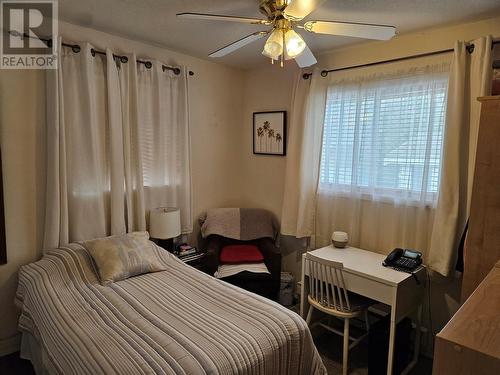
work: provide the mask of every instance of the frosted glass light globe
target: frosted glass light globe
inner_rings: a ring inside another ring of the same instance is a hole
[[[291,29],[286,32],[285,36],[285,40],[286,50],[288,57],[294,58],[301,54],[305,50],[306,44],[302,37],[297,33]]]
[[[264,55],[275,60],[278,60],[280,55],[283,53],[283,35],[281,29],[275,29],[271,34],[267,40],[264,46],[262,53]]]

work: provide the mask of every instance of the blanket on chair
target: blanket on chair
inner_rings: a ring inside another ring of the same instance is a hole
[[[244,208],[217,208],[213,209],[209,209],[205,215],[200,218],[202,236],[205,238],[213,234],[233,239],[247,241],[262,238],[270,238],[276,241],[279,231],[279,226],[277,221],[272,213],[264,209]]]

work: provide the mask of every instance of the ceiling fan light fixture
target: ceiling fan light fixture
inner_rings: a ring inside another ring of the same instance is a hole
[[[282,31],[279,29],[275,29],[271,34],[267,40],[265,44],[263,49],[262,54],[274,60],[278,60],[280,55],[283,53],[283,42]]]
[[[296,32],[292,29],[290,29],[286,32],[285,37],[286,53],[289,58],[294,58],[298,56],[303,52],[306,47],[306,44],[303,38]]]
[[[314,65],[317,61],[302,37],[294,29],[300,29],[310,33],[378,40],[388,40],[396,35],[396,26],[353,22],[304,20],[308,16],[323,4],[327,0],[259,0],[259,9],[265,18],[259,18],[188,12],[178,13],[177,16],[183,18],[191,18],[204,20],[229,21],[254,25],[266,25],[271,27],[267,30],[257,31],[233,42],[211,53],[208,57],[222,57],[264,37],[269,36],[262,51],[263,55],[270,58],[272,62],[279,61],[282,67],[285,60],[295,59],[298,66],[302,68]]]

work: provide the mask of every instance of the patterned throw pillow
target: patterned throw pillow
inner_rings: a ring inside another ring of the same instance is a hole
[[[83,242],[83,246],[87,249],[93,258],[98,268],[101,284],[105,285],[134,276],[146,273],[153,272],[162,271],[166,269],[155,254],[154,249],[154,244],[150,241],[148,232],[133,232],[126,234],[96,239]]]

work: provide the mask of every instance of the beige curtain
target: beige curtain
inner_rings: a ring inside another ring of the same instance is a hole
[[[310,237],[314,234],[315,206],[320,164],[322,135],[326,100],[326,80],[320,76],[320,72],[317,68],[309,80],[304,80],[301,72],[297,75],[294,88],[289,136],[288,152],[286,164],[284,200],[282,214],[281,233],[299,238]]]
[[[190,152],[187,97],[188,96],[187,73],[185,69],[181,69],[181,74],[177,75],[171,71],[163,71],[162,63],[156,61],[150,69],[141,64],[138,68],[138,101],[141,112],[138,120],[140,124],[142,156],[142,171],[144,186],[144,204],[147,211],[156,207],[167,206],[180,207],[181,223],[181,229],[184,234],[192,231],[191,197]]]
[[[60,47],[59,69],[47,72],[47,179],[44,248],[53,248],[70,242],[146,229],[146,209],[163,205],[181,207],[183,231],[191,231],[191,212],[189,144],[186,69],[179,75],[163,71],[161,63],[155,60],[148,71],[142,64],[138,67],[136,55],[128,55],[128,63],[116,62],[110,49],[106,50],[106,56],[92,55],[90,43],[83,43],[79,54]],[[156,189],[156,195],[151,194],[150,189]]]
[[[427,262],[430,267],[441,274],[447,276],[452,273],[456,260],[458,244],[463,233],[469,212],[479,125],[480,107],[477,97],[487,95],[490,91],[492,67],[491,36],[473,40],[474,48],[472,55],[467,52],[465,43],[457,41],[455,45],[449,84],[446,125],[443,154],[443,161],[439,196],[431,238],[429,253]]]

